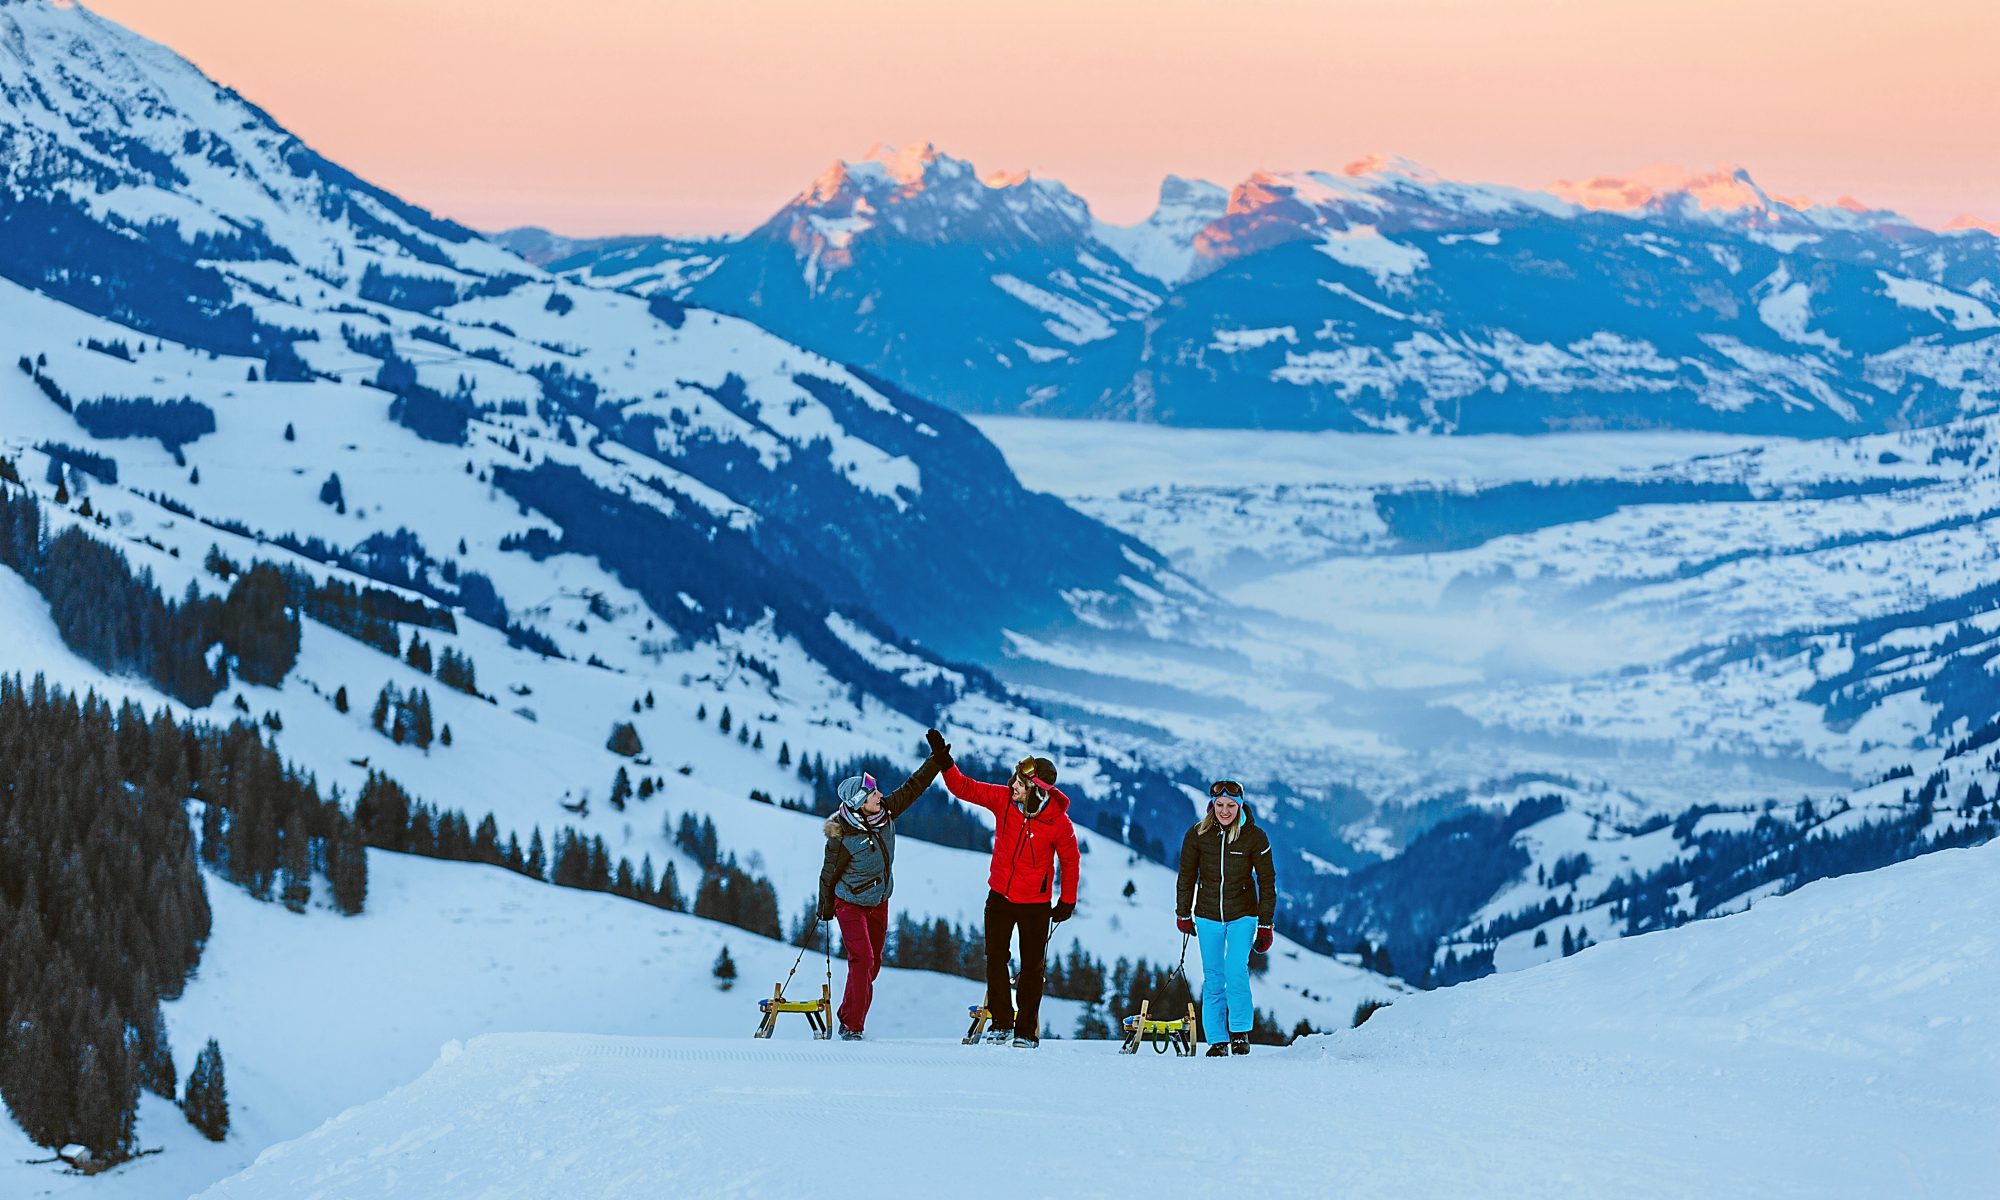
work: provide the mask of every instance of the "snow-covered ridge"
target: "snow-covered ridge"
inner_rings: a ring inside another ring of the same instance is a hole
[[[652,256],[693,266],[649,273],[586,257],[575,277],[763,313],[781,333],[965,411],[1127,419],[1207,426],[1475,433],[1601,428],[1693,428],[1788,434],[1859,432],[1937,421],[2000,404],[1993,308],[2000,303],[2000,241],[1974,228],[1941,233],[1848,199],[1827,206],[1767,192],[1740,166],[1700,173],[1666,168],[1529,189],[1455,180],[1396,156],[1374,155],[1337,170],[1259,170],[1230,189],[1169,176],[1148,219],[1124,228],[1096,220],[1072,192],[1018,173],[989,177],[926,144],[835,166],[746,243],[698,255],[661,240]],[[1208,353],[1222,330],[1291,325],[1302,340],[1255,354]]]

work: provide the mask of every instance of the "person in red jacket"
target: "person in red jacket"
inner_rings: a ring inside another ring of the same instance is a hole
[[[1031,1049],[1039,1045],[1039,1007],[1044,981],[1046,947],[1051,928],[1074,914],[1079,878],[1079,850],[1066,795],[1054,787],[1057,770],[1048,758],[1023,758],[1007,785],[969,780],[950,760],[942,735],[933,730],[927,735],[933,756],[947,762],[942,778],[951,795],[995,813],[996,825],[985,911],[988,1007],[992,1023],[987,1042]],[[1017,996],[1010,997],[1007,969],[1010,942],[1018,929],[1021,965],[1016,982]],[[1060,879],[1060,901],[1050,907],[1056,879]]]

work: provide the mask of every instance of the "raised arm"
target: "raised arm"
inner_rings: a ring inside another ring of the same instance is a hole
[[[1191,917],[1199,869],[1199,857],[1197,841],[1198,826],[1191,826],[1184,836],[1179,859],[1175,911],[1177,917]]]
[[[980,782],[968,778],[953,764],[944,770],[942,778],[948,791],[957,798],[997,814],[1003,807],[1012,801],[1009,786]]]
[[[927,760],[901,785],[884,799],[885,806],[891,817],[900,816],[920,798],[939,774],[944,764],[934,756]]]

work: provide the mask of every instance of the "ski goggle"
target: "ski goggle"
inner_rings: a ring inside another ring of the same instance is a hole
[[[1033,757],[1025,758],[1017,765],[1015,773],[1016,777],[1043,792],[1049,792],[1051,785],[1039,778],[1035,771],[1035,763]]]
[[[880,791],[879,786],[873,774],[865,773],[861,777],[861,794],[865,796],[870,793]]]
[[[1210,794],[1212,798],[1220,798],[1226,795],[1230,797],[1240,799],[1243,794],[1242,786],[1238,782],[1231,780],[1218,780],[1211,785]]]

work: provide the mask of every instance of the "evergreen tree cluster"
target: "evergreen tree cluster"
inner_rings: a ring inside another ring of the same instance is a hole
[[[371,726],[398,745],[411,744],[427,752],[437,735],[430,698],[424,688],[414,688],[405,693],[393,683],[385,683],[378,695],[371,713]]]
[[[708,866],[697,888],[692,911],[696,916],[724,922],[773,939],[782,937],[777,895],[769,880],[741,869],[732,854],[725,860]]]
[[[438,658],[435,674],[440,683],[455,690],[477,697],[481,695],[478,690],[475,665],[470,656],[451,647],[444,647]]]
[[[321,800],[312,779],[289,766],[254,725],[238,722],[223,730],[207,730],[193,739],[190,760],[193,794],[202,800],[200,856],[217,873],[261,899],[278,898],[295,911],[303,911],[311,899],[313,874],[327,878],[335,908],[349,915],[360,913],[366,890],[366,864],[360,832],[335,800]]]
[[[164,715],[149,721],[129,707],[119,715],[94,695],[79,700],[49,688],[39,676],[30,687],[9,676],[0,682],[0,953],[0,1097],[30,1139],[47,1147],[81,1143],[101,1160],[120,1161],[133,1150],[133,1121],[142,1079],[174,1087],[159,1021],[158,1000],[178,995],[197,961],[212,920],[183,804],[189,785],[184,731]]]
[[[523,851],[517,835],[509,833],[503,846],[496,820],[490,812],[474,827],[462,810],[447,810],[418,801],[388,775],[372,770],[356,800],[353,819],[368,847],[433,858],[498,866],[534,879],[583,890],[601,891],[669,910],[684,912],[687,906],[672,862],[656,877],[650,854],[636,870],[625,857],[612,862],[602,838],[585,839],[564,828],[556,834],[552,856],[538,826],[532,833],[528,847]]]
[[[683,813],[674,834],[674,843],[706,870],[719,862],[721,857],[717,832],[711,818],[704,816],[698,822],[692,813]]]
[[[112,398],[84,401],[75,405],[74,417],[94,438],[156,438],[169,452],[178,453],[182,447],[216,431],[215,414],[207,405],[188,397],[171,400]]]
[[[204,596],[192,585],[178,602],[165,599],[148,570],[135,574],[123,554],[73,526],[49,538],[39,504],[23,489],[0,487],[0,563],[18,572],[45,597],[64,644],[107,672],[139,674],[190,707],[205,707],[229,681],[227,658],[210,663],[209,648],[220,643],[249,682],[277,683],[296,661],[300,633],[299,616],[283,587],[273,587],[275,568],[262,564],[241,576],[224,598]]]
[[[66,412],[74,412],[74,403],[61,387],[40,369],[47,366],[47,355],[43,353],[32,359],[24,353],[17,361],[17,366],[43,393],[53,403]]]
[[[51,441],[43,441],[36,447],[52,460],[52,465],[58,464],[107,484],[117,484],[119,477],[118,465],[115,459],[97,452]]]
[[[0,965],[0,1098],[30,1138],[44,1145],[83,1144],[101,1164],[130,1155],[139,1088],[172,1098],[176,1075],[157,1002],[178,995],[197,962],[212,920],[199,862],[264,899],[279,893],[303,906],[314,871],[328,875],[337,905],[358,912],[366,873],[353,827],[245,723],[225,729],[176,721],[164,711],[150,717],[129,702],[116,710],[93,694],[79,699],[36,681],[0,677]],[[186,815],[190,795],[203,802],[199,847]]]
[[[359,587],[347,581],[331,578],[320,584],[301,568],[285,567],[285,577],[295,604],[311,617],[392,657],[403,658],[403,648],[398,626],[402,624],[435,629],[449,633],[456,632],[456,622],[449,610],[436,608],[383,587]]]

